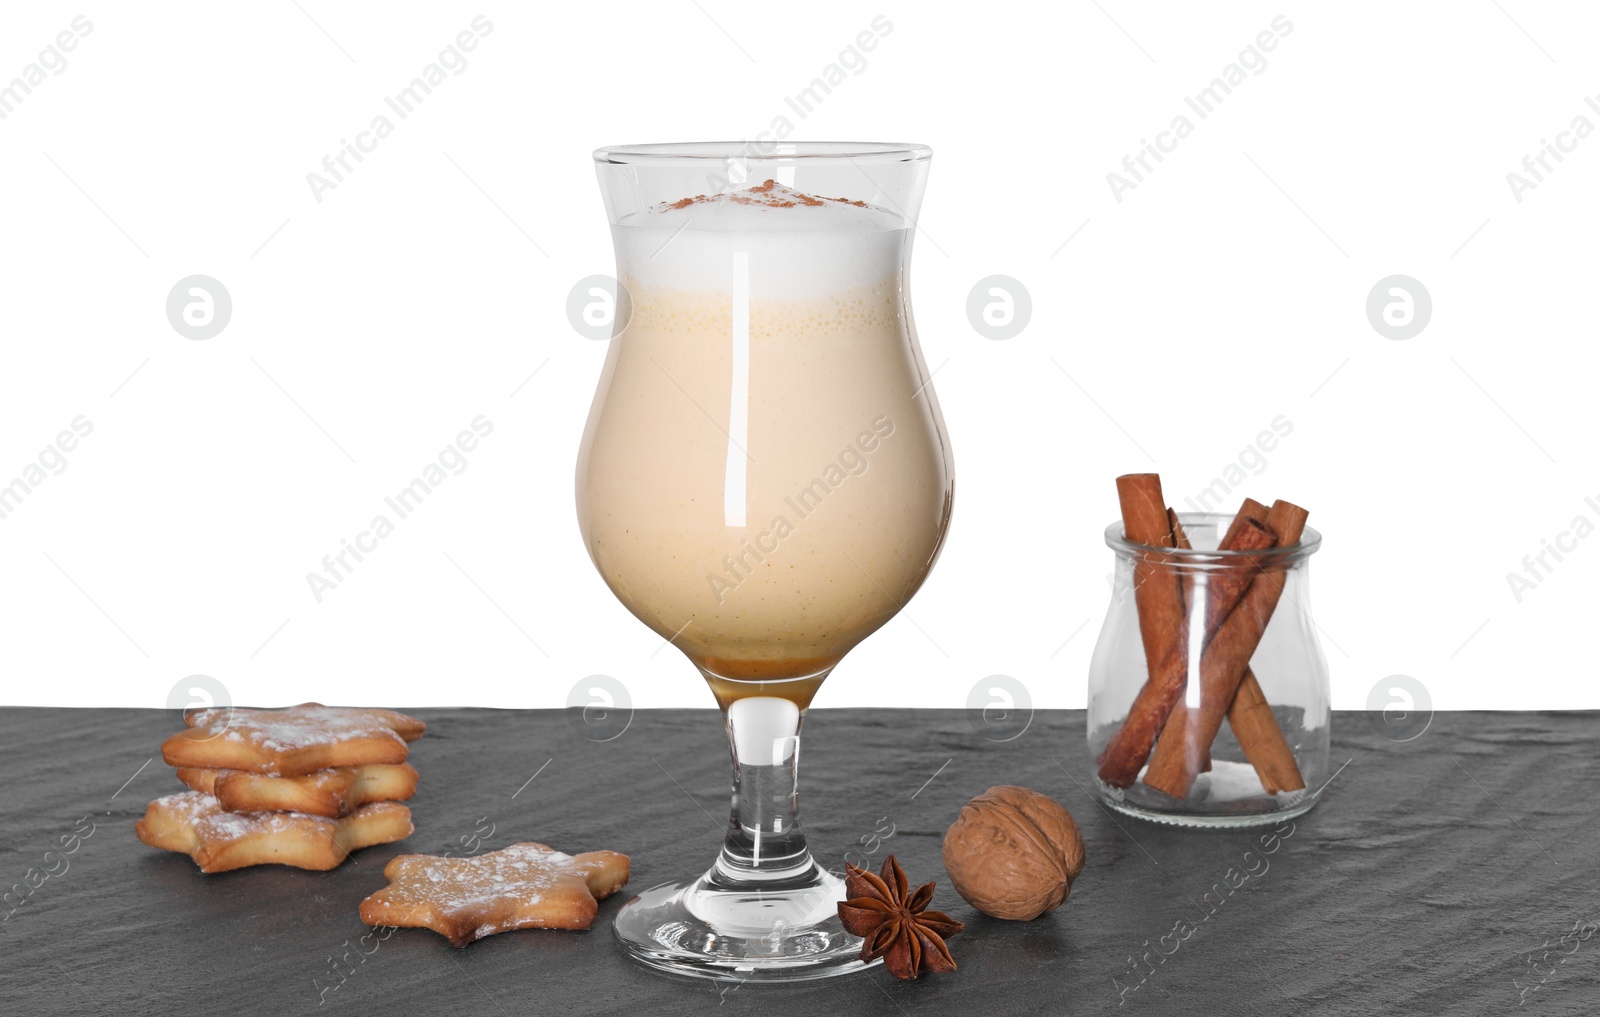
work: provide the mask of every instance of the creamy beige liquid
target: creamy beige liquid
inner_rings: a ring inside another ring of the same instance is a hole
[[[777,231],[676,229],[675,218],[616,228],[621,276],[632,297],[632,319],[612,343],[579,458],[578,511],[585,542],[603,578],[630,611],[688,655],[704,672],[724,706],[743,695],[784,695],[804,708],[824,676],[852,647],[891,618],[920,586],[938,552],[949,520],[952,486],[949,455],[906,310],[903,265],[908,231],[882,228],[887,213],[833,209],[823,228],[792,232],[774,220],[754,221]],[[775,215],[807,214],[812,208],[765,209]],[[748,226],[746,210],[735,210],[732,227]]]

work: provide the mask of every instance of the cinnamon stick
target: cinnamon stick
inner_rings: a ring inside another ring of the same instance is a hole
[[[1228,723],[1246,758],[1253,766],[1266,793],[1273,794],[1285,791],[1303,790],[1306,786],[1297,764],[1292,748],[1288,745],[1275,715],[1253,671],[1247,666],[1228,712]],[[1268,515],[1267,507],[1247,498],[1241,513],[1249,511],[1253,517],[1264,523]],[[1202,770],[1210,770],[1209,746]]]
[[[1169,505],[1167,512],[1170,526],[1172,527],[1175,547],[1181,550],[1191,550],[1192,546],[1176,512]],[[1181,580],[1186,612],[1192,608],[1192,576],[1185,574]],[[1255,507],[1265,508],[1247,497],[1236,517],[1248,513],[1259,521],[1264,519],[1264,511],[1258,513],[1252,510]],[[1208,763],[1202,768],[1209,770]]]
[[[1168,524],[1172,534],[1174,548],[1182,550],[1191,550],[1192,546],[1183,527],[1178,515],[1172,508],[1168,507],[1166,511],[1168,520]],[[1185,573],[1180,576],[1179,580],[1186,618],[1191,602],[1193,577]]]
[[[1179,798],[1186,797],[1209,756],[1209,749],[1236,694],[1253,653],[1282,594],[1287,575],[1280,569],[1261,570],[1206,646],[1199,665],[1200,692],[1197,709],[1175,701],[1167,715],[1143,780],[1146,784]],[[1278,536],[1279,547],[1290,548],[1299,542],[1307,516],[1306,510],[1280,499],[1267,514],[1266,527]]]
[[[1270,794],[1304,789],[1306,785],[1298,768],[1293,751],[1287,743],[1275,716],[1253,672],[1247,667],[1227,715],[1229,724],[1247,759],[1251,762],[1265,791]]]
[[[1230,565],[1207,572],[1205,631],[1209,640],[1255,578],[1259,568]],[[1218,546],[1219,551],[1247,551],[1270,548],[1278,542],[1275,532],[1263,522],[1260,503],[1246,497]]]
[[[1138,775],[1173,702],[1181,693],[1187,677],[1187,660],[1169,654],[1170,647],[1187,643],[1186,614],[1178,579],[1157,554],[1139,553],[1133,560],[1134,597],[1148,675],[1123,723],[1101,754],[1099,776],[1114,787],[1128,787]],[[1119,475],[1116,482],[1125,540],[1153,547],[1173,547],[1173,539],[1158,474]]]
[[[1147,662],[1159,661],[1186,617],[1175,573],[1166,557],[1155,554],[1135,556],[1133,567],[1133,588]],[[1159,475],[1151,473],[1120,476],[1116,480],[1125,540],[1156,547],[1173,547]]]
[[[1150,755],[1153,742],[1183,693],[1189,677],[1191,652],[1184,586],[1168,557],[1154,551],[1140,553],[1134,560],[1135,603],[1147,660],[1147,678],[1123,723],[1101,754],[1099,776],[1108,785],[1124,788],[1132,783]],[[1175,547],[1175,538],[1156,474],[1136,474],[1117,478],[1126,540],[1155,547]],[[1212,626],[1221,623],[1250,584],[1253,572],[1226,570],[1208,580],[1204,639],[1211,636]],[[1219,549],[1247,551],[1270,548],[1276,540],[1270,529],[1242,512],[1234,520]]]
[[[1256,769],[1261,782],[1268,793],[1305,788],[1293,755],[1254,675],[1247,669],[1235,698],[1235,707],[1239,713],[1237,724],[1230,709],[1230,724],[1246,757]],[[1235,519],[1246,516],[1264,524],[1268,513],[1267,505],[1246,497]],[[1168,514],[1177,549],[1191,549],[1190,544],[1175,511],[1169,507]],[[1211,769],[1209,745],[1200,763],[1200,770],[1205,773]]]

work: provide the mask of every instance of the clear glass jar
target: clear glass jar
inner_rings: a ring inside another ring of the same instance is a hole
[[[1120,521],[1107,527],[1104,538],[1115,554],[1111,602],[1090,665],[1087,723],[1094,787],[1107,806],[1126,814],[1176,825],[1222,827],[1267,824],[1308,811],[1327,777],[1330,729],[1329,673],[1310,611],[1308,562],[1321,544],[1321,535],[1309,527],[1293,547],[1248,552],[1215,550],[1233,518],[1222,514],[1184,513],[1178,516],[1192,548],[1153,547],[1126,541]],[[1181,599],[1184,624],[1177,633],[1143,633],[1135,588],[1142,583],[1174,583]],[[1183,691],[1169,712],[1154,709],[1146,684],[1154,680],[1146,639],[1175,653]],[[1246,593],[1209,636],[1204,632],[1208,589],[1221,589],[1243,570],[1251,575]],[[1141,712],[1142,725],[1157,733],[1153,746],[1119,735],[1133,712]],[[1261,610],[1261,599],[1276,595],[1276,609]]]

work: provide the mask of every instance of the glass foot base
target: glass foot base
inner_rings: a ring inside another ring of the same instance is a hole
[[[667,973],[739,983],[804,981],[868,970],[859,958],[862,940],[843,931],[835,907],[844,896],[842,880],[818,869],[814,884],[794,889],[760,891],[714,887],[707,876],[691,882],[661,884],[624,903],[614,922],[614,932],[633,958],[647,966]]]

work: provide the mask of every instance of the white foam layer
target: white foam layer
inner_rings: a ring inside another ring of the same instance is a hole
[[[900,272],[910,237],[909,223],[897,213],[858,200],[807,194],[769,181],[757,187],[716,195],[699,195],[651,207],[623,218],[614,229],[620,274],[629,288],[657,288],[731,294],[736,255],[747,255],[751,299],[807,299],[873,285]],[[635,300],[649,295],[635,292]]]
[[[757,232],[850,232],[889,232],[907,228],[910,224],[899,214],[861,200],[838,196],[813,195],[768,180],[757,186],[724,193],[689,196],[673,202],[664,202],[623,218],[622,225],[670,230],[689,229],[710,232],[752,233]]]

